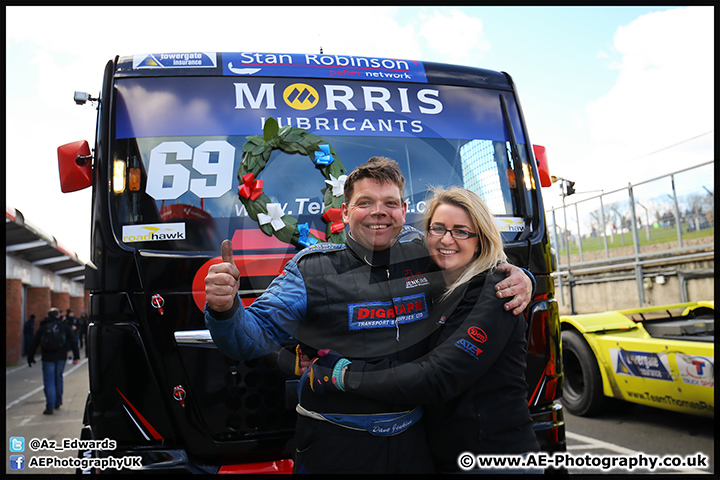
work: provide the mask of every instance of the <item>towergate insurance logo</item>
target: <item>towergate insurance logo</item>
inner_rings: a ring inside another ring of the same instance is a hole
[[[428,83],[423,64],[418,61],[385,58],[314,54],[284,54],[250,53],[222,53],[223,75],[236,76],[241,75],[327,78],[395,81],[423,83]]]

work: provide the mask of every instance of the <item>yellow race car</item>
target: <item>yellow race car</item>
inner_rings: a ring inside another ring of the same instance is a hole
[[[714,301],[703,301],[661,306],[582,315],[561,316],[564,381],[562,403],[573,415],[590,416],[600,413],[607,404],[607,397],[669,410],[710,417],[714,417]]]

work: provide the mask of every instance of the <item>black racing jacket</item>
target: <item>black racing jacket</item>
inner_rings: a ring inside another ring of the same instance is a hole
[[[522,315],[514,315],[503,308],[504,300],[496,298],[494,285],[504,278],[503,274],[495,272],[479,275],[464,288],[460,287],[447,299],[436,306],[437,319],[444,326],[434,334],[432,341],[434,347],[429,353],[410,363],[389,360],[370,363],[353,359],[345,379],[345,390],[361,396],[410,405],[425,404],[425,425],[431,449],[441,470],[457,470],[457,458],[460,453],[521,453],[539,450],[526,399],[528,389],[524,374],[526,367],[526,321]]]
[[[417,358],[428,351],[431,336],[437,327],[431,316],[433,290],[441,273],[433,270],[425,248],[420,241],[400,242],[384,252],[369,251],[349,236],[345,248],[332,254],[312,255],[297,263],[307,288],[307,318],[298,326],[297,337],[304,351],[312,356],[317,349],[330,348],[349,358],[358,358],[372,361],[384,359],[407,362]],[[367,414],[384,413],[407,410],[407,406],[358,396],[335,394],[318,397],[305,382],[300,393],[300,404],[307,410],[323,413]]]

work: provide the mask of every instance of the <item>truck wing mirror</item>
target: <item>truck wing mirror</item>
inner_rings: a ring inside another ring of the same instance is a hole
[[[92,185],[92,157],[89,146],[87,141],[83,140],[63,145],[58,148],[58,161],[61,189],[63,193],[68,193],[84,189]]]
[[[543,146],[533,145],[533,150],[538,166],[538,170],[540,181],[542,187],[548,187],[552,185],[552,180],[550,175],[547,157],[546,148]]]

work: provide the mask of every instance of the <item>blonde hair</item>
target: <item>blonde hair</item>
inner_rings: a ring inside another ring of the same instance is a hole
[[[499,264],[508,261],[503,249],[503,244],[499,229],[491,212],[487,206],[477,194],[464,188],[458,187],[451,187],[446,189],[431,188],[433,195],[428,203],[425,215],[425,232],[427,233],[435,211],[439,205],[446,204],[462,208],[468,215],[471,221],[473,230],[478,234],[478,250],[470,263],[466,267],[464,271],[454,283],[447,286],[446,290],[441,299],[445,299],[458,287],[468,282],[474,277],[483,272],[493,269]]]

